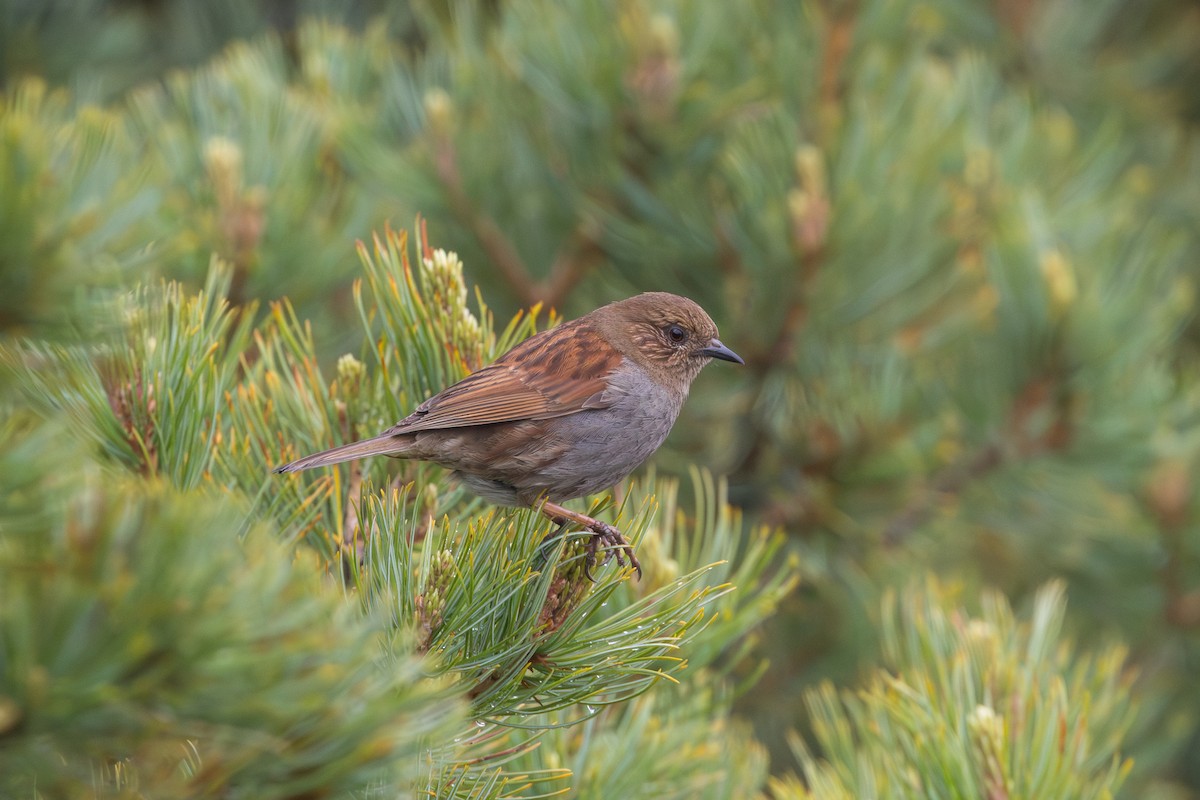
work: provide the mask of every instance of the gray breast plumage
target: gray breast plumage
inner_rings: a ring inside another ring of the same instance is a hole
[[[612,375],[605,395],[606,407],[586,410],[554,419],[551,425],[542,424],[542,438],[529,444],[543,453],[556,453],[551,461],[517,479],[516,484],[498,481],[489,476],[456,471],[457,477],[471,490],[485,499],[502,505],[528,505],[543,497],[554,502],[560,502],[604,490],[620,482],[660,447],[674,424],[686,395],[666,389],[649,378],[644,371],[626,361]]]

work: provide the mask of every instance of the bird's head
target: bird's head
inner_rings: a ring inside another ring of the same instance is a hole
[[[707,313],[692,300],[666,292],[649,292],[605,306],[595,312],[596,322],[607,338],[622,354],[642,367],[654,379],[662,385],[685,392],[703,367],[714,358],[744,365],[743,359],[719,341],[717,327]]]

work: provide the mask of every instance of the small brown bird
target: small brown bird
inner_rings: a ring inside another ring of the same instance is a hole
[[[715,323],[694,301],[669,293],[651,292],[606,305],[584,316],[529,337],[495,361],[425,401],[413,413],[378,436],[311,455],[277,468],[275,472],[293,472],[374,455],[427,460],[446,467],[473,492],[497,505],[534,507],[564,528],[571,521],[592,532],[587,564],[594,564],[599,544],[614,548],[620,565],[624,550],[640,576],[641,568],[628,542],[615,527],[560,505],[566,501],[611,487],[631,473],[662,444],[676,420],[694,378],[712,358],[743,364],[743,360],[718,340]]]

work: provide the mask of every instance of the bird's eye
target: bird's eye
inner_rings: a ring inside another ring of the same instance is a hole
[[[667,336],[672,343],[679,344],[684,342],[688,337],[687,331],[681,326],[676,324],[668,326],[665,330]]]

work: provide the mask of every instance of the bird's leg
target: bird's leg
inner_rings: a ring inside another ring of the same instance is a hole
[[[555,535],[561,532],[568,522],[573,522],[594,533],[588,545],[588,558],[585,573],[590,580],[591,576],[587,568],[595,564],[597,559],[596,553],[601,543],[612,549],[605,554],[602,564],[606,562],[610,554],[614,554],[619,565],[623,567],[626,563],[624,556],[628,556],[630,565],[636,570],[639,581],[643,572],[632,547],[618,529],[613,526],[578,512],[573,511],[554,503],[547,501],[540,506],[541,513],[560,525]]]

